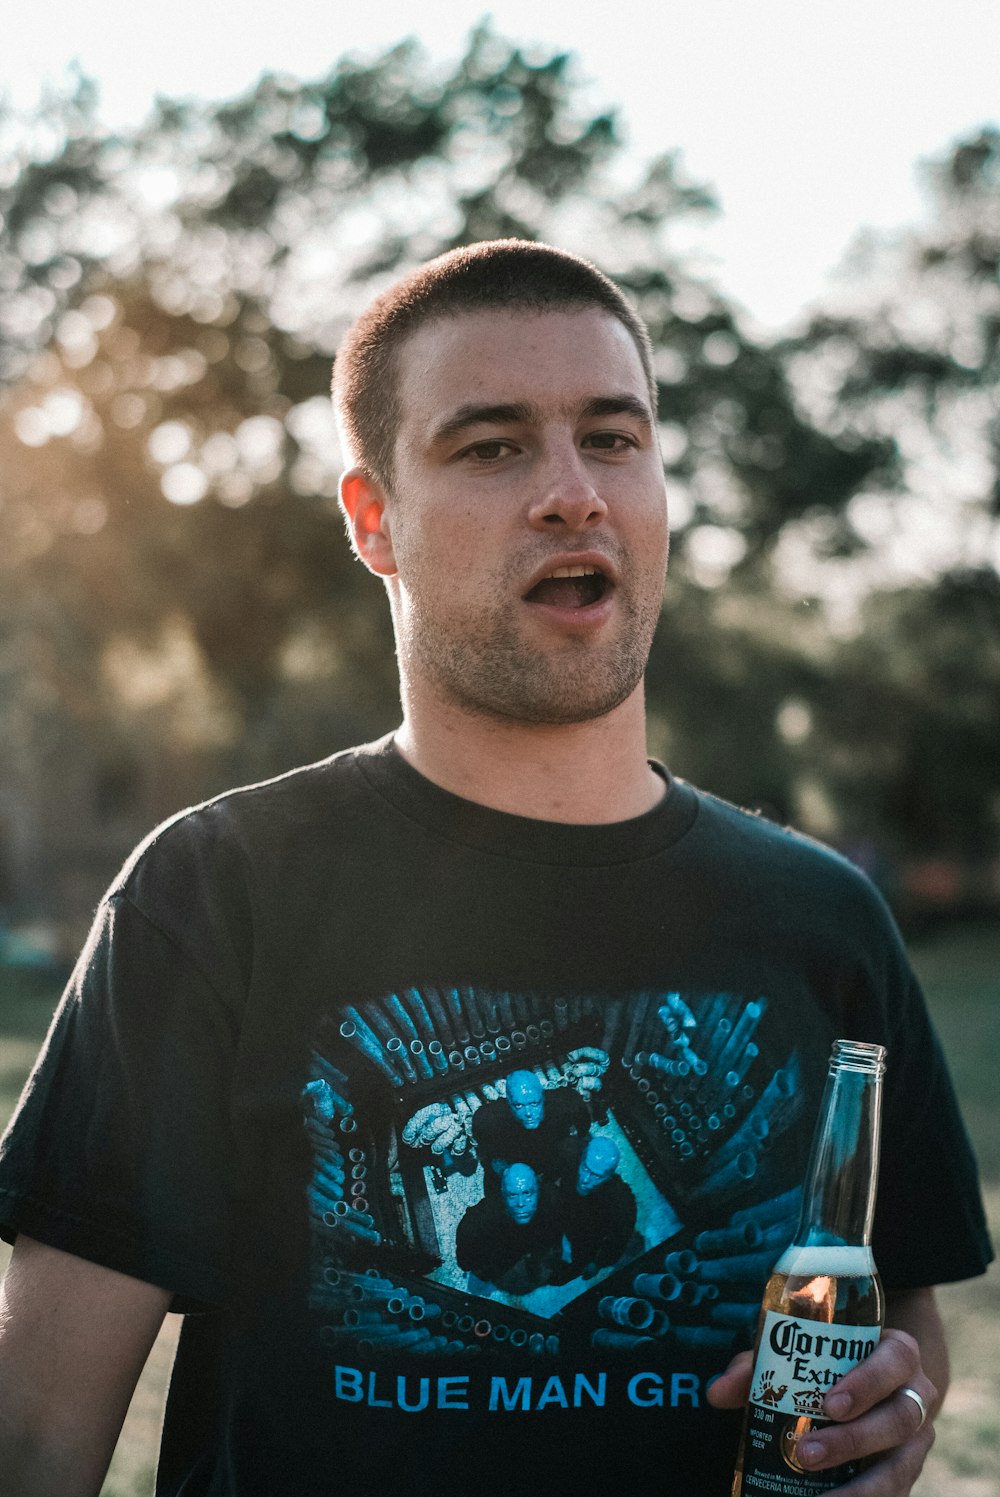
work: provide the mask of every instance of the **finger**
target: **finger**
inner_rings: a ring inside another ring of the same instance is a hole
[[[921,1425],[921,1412],[917,1403],[898,1388],[891,1396],[871,1410],[845,1423],[823,1426],[803,1437],[797,1448],[798,1459],[809,1469],[819,1469],[868,1456],[878,1455],[902,1447],[924,1431],[930,1424]],[[927,1405],[932,1403],[936,1390],[924,1374],[917,1374],[910,1384]]]
[[[871,1354],[842,1377],[824,1400],[824,1412],[827,1417],[837,1420],[853,1419],[890,1397],[896,1389],[906,1384],[916,1386],[916,1379],[922,1376],[920,1350],[916,1340],[906,1332],[890,1329],[884,1332],[879,1343]],[[932,1398],[936,1398],[936,1390],[932,1390]]]
[[[753,1357],[751,1352],[746,1351],[738,1354],[722,1374],[712,1380],[706,1390],[708,1401],[713,1407],[721,1409],[733,1409],[742,1407],[746,1402],[749,1395]]]
[[[919,1476],[935,1438],[934,1425],[929,1420],[920,1430],[903,1444],[876,1460],[858,1476],[834,1490],[837,1497],[906,1497]]]

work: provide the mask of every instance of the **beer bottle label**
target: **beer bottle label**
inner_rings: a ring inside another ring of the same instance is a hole
[[[804,1471],[795,1459],[798,1440],[811,1428],[824,1423],[821,1406],[824,1395],[843,1374],[871,1353],[879,1341],[879,1326],[830,1323],[766,1311],[753,1372],[741,1491],[747,1497],[769,1494],[773,1497],[807,1497],[842,1486],[856,1471],[854,1464],[820,1472]]]
[[[769,1310],[765,1315],[749,1400],[762,1408],[795,1415],[822,1416],[822,1400],[826,1393],[841,1376],[870,1354],[879,1341],[879,1326],[867,1325],[861,1326],[804,1319]]]

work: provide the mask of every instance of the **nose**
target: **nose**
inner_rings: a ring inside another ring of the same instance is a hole
[[[574,444],[552,454],[542,469],[539,490],[529,509],[529,522],[538,529],[548,529],[565,526],[571,530],[583,530],[597,525],[607,516],[608,506],[595,488],[585,462]]]

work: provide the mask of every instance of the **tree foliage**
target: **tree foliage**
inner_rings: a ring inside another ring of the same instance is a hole
[[[929,226],[861,243],[839,291],[784,352],[803,407],[824,430],[851,441],[894,440],[898,456],[896,482],[860,484],[836,525],[829,516],[811,517],[812,529],[788,527],[781,545],[817,571],[839,542],[840,560],[824,569],[828,589],[844,588],[856,607],[855,627],[837,654],[815,736],[827,746],[825,782],[846,823],[872,826],[890,846],[984,861],[998,851],[1000,663],[997,569],[1000,547],[1000,130],[985,129],[957,144],[925,168],[932,209]]]
[[[587,107],[569,55],[528,53],[481,26],[450,70],[433,65],[411,41],[374,60],[344,59],[315,82],[268,74],[243,96],[212,106],[162,99],[142,128],[116,136],[102,129],[94,88],[83,78],[30,119],[0,115],[9,168],[0,177],[0,619],[0,700],[9,728],[0,760],[7,807],[45,801],[57,823],[74,813],[114,845],[181,803],[230,782],[269,773],[390,727],[397,711],[388,622],[380,590],[350,558],[335,505],[339,459],[328,406],[329,367],[342,331],[375,291],[407,266],[454,245],[505,234],[549,239],[601,262],[633,298],[653,332],[675,540],[667,614],[649,670],[655,746],[716,790],[816,822],[810,806],[832,807],[828,833],[843,836],[863,817],[905,845],[905,754],[881,754],[867,799],[845,765],[844,702],[865,678],[880,706],[908,699],[931,740],[943,724],[923,710],[938,682],[927,619],[946,606],[946,590],[908,586],[871,615],[879,640],[907,639],[903,680],[891,649],[838,648],[823,623],[822,588],[783,589],[790,539],[811,555],[852,559],[879,550],[858,520],[875,494],[887,507],[907,501],[922,441],[953,440],[997,372],[997,139],[988,134],[958,149],[938,174],[941,206],[935,233],[901,248],[930,308],[946,304],[951,322],[936,338],[914,336],[907,299],[833,308],[786,346],[754,341],[721,291],[701,281],[672,246],[677,221],[715,208],[709,191],[687,179],[676,153],[629,169],[616,113]],[[995,408],[976,425],[990,468],[994,508],[1000,435]],[[961,814],[972,826],[995,787],[984,764]],[[989,573],[952,568],[970,598]],[[43,849],[59,840],[52,828],[15,837]],[[924,830],[942,823],[938,801],[919,812]],[[911,427],[894,419],[897,400],[906,400]],[[988,711],[969,732],[989,732]]]

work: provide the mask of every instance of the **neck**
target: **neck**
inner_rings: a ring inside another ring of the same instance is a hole
[[[473,715],[444,702],[408,699],[396,743],[404,758],[429,780],[459,796],[497,810],[529,818],[575,824],[601,824],[626,820],[650,810],[664,794],[663,780],[649,766],[646,755],[644,699],[642,686],[609,714],[589,722],[556,725],[528,724]]]

